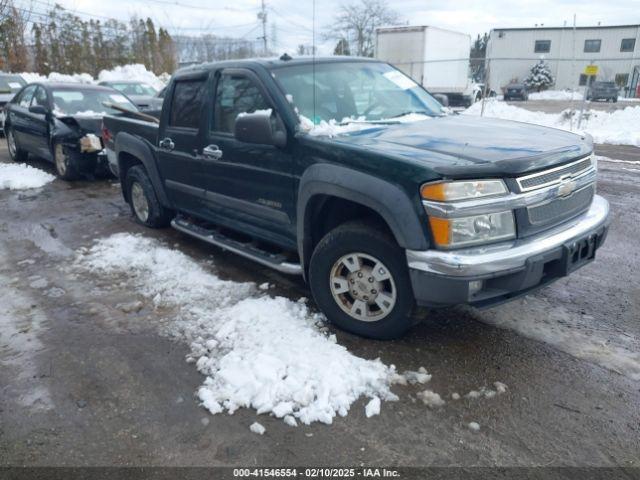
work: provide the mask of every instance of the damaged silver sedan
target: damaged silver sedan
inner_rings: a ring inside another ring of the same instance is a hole
[[[30,154],[53,162],[58,176],[65,180],[73,180],[83,176],[100,176],[110,174],[101,136],[102,117],[106,114],[112,114],[118,112],[112,106],[131,111],[137,111],[136,106],[123,94],[109,87],[82,84],[62,83],[33,83],[23,88],[7,106],[5,131],[9,152],[13,161],[24,161]]]

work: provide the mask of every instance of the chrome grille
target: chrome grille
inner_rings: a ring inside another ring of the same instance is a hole
[[[567,197],[560,197],[548,203],[527,208],[527,211],[530,223],[534,225],[550,224],[570,217],[587,208],[592,202],[595,191],[593,184],[580,190],[575,192],[571,195]]]
[[[592,161],[590,156],[563,166],[554,168],[533,174],[527,175],[516,179],[521,192],[523,192],[558,183],[565,177],[570,176],[577,176],[592,168]]]

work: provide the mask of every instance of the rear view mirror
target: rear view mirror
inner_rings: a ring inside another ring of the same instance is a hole
[[[234,135],[237,140],[243,142],[257,144],[273,145],[279,147],[284,147],[286,144],[286,133],[278,131],[273,131],[270,115],[265,112],[251,113],[238,115],[235,124],[235,130]]]
[[[45,107],[41,105],[33,105],[29,107],[29,112],[34,114],[45,115],[47,114],[47,111]]]

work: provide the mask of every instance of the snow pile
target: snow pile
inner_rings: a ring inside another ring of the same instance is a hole
[[[140,81],[149,84],[158,90],[163,89],[170,78],[170,75],[165,73],[158,77],[152,72],[147,70],[143,64],[129,64],[122,66],[118,66],[111,70],[102,70],[99,74],[97,80],[87,73],[78,73],[70,75],[53,72],[46,76],[31,72],[24,72],[19,74],[27,83],[38,82],[80,83],[89,84],[93,84],[104,81]]]
[[[590,134],[596,143],[622,144],[640,146],[640,106],[629,106],[612,112],[592,110],[585,111],[580,131]],[[572,127],[577,134],[576,127],[579,113],[566,110],[558,114],[551,114],[535,111],[531,111],[501,102],[489,99],[485,104],[484,116],[524,122],[571,131]],[[466,109],[463,114],[474,115],[480,115],[481,109],[481,101]]]
[[[529,100],[562,100],[566,101],[575,100],[582,100],[583,96],[583,92],[578,91],[566,90],[547,90],[539,92],[533,92],[529,93]]]
[[[107,81],[138,81],[146,83],[152,86],[158,90],[164,89],[165,83],[152,72],[147,70],[145,66],[141,64],[130,64],[122,66],[117,66],[111,70],[102,70],[99,74],[97,80],[98,82]]]
[[[318,328],[323,318],[311,312],[304,302],[296,302],[280,297],[271,298],[252,284],[225,281],[205,270],[183,253],[163,246],[155,240],[129,234],[117,234],[100,241],[77,259],[76,265],[93,274],[121,277],[126,275],[129,285],[149,299],[162,311],[170,309],[178,312],[168,332],[191,344],[190,358],[207,378],[197,392],[202,404],[213,414],[225,411],[232,413],[240,407],[254,407],[258,414],[269,413],[284,420],[288,425],[307,424],[318,421],[330,424],[336,415],[345,416],[353,402],[362,397],[381,400],[398,400],[389,388],[400,379],[393,366],[387,366],[379,360],[366,360],[355,356],[337,343],[334,335],[329,336]],[[367,406],[368,415],[373,415],[377,409],[375,401]]]
[[[44,83],[48,82],[65,83],[79,83],[90,84],[94,83],[93,77],[87,73],[78,73],[69,75],[56,72],[53,72],[46,76],[31,72],[24,72],[19,74],[27,83],[38,82]]]
[[[0,190],[5,189],[13,190],[24,189],[39,188],[54,180],[55,177],[41,170],[25,164],[8,164],[0,163]]]

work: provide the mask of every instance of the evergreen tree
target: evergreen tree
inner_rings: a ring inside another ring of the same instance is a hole
[[[333,55],[342,55],[349,56],[351,55],[348,41],[346,39],[342,38],[337,43],[334,49]]]
[[[524,82],[530,91],[535,89],[538,93],[539,92],[548,88],[553,85],[554,81],[551,71],[547,63],[542,58],[541,60],[531,68],[529,75]]]
[[[36,71],[44,75],[48,75],[51,71],[48,59],[48,52],[43,42],[43,35],[41,26],[35,23],[33,25],[32,31],[34,38],[34,66]]]
[[[159,31],[159,50],[162,60],[162,65],[158,74],[165,73],[165,72],[171,74],[176,70],[176,54],[174,42],[167,30],[160,28]]]

